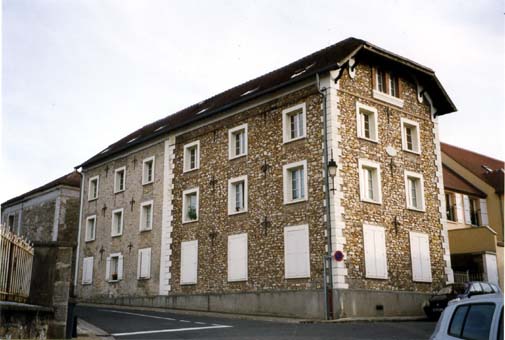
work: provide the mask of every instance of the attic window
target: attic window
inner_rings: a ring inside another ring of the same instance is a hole
[[[294,78],[304,73],[315,65],[315,63],[313,63],[309,65],[303,69],[300,69],[296,71],[295,72],[290,78]]]
[[[156,132],[166,127],[167,126],[163,125],[154,130],[154,132]]]
[[[241,96],[245,96],[250,94],[258,90],[260,88],[258,87],[255,88],[247,91],[242,94],[241,95]]]
[[[127,142],[127,144],[132,142],[138,139],[138,137],[135,137],[133,138]]]
[[[203,109],[198,112],[197,111],[197,115],[202,113],[208,110],[208,108],[205,108]]]

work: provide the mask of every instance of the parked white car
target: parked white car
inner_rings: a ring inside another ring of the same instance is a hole
[[[433,340],[446,340],[469,339],[478,340],[503,339],[503,294],[487,294],[489,295],[476,296],[451,303],[444,310],[430,339]]]

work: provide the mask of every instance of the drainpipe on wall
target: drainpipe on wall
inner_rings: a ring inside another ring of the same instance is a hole
[[[83,210],[83,196],[84,180],[84,176],[81,169],[79,173],[81,177],[81,183],[80,188],[81,186],[80,195],[80,203],[79,216],[78,231],[77,240],[76,257],[74,279],[74,285],[73,294],[70,294],[75,296],[77,289],[78,274],[79,262],[80,241],[81,233],[81,229]]]
[[[319,74],[316,74],[316,84],[318,91],[323,99],[323,111],[324,139],[324,162],[325,184],[326,219],[327,235],[327,255],[323,258],[324,269],[329,262],[328,270],[324,270],[325,275],[324,276],[325,300],[325,310],[327,319],[333,319],[333,297],[332,299],[333,287],[332,265],[331,261],[332,255],[331,211],[330,213],[330,192],[328,166],[328,138],[327,134],[328,130],[327,123],[327,88],[320,88],[320,81]],[[327,276],[331,279],[327,283]]]

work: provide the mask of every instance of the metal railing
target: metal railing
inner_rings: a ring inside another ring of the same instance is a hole
[[[28,299],[30,288],[32,269],[34,250],[29,241],[13,233],[5,226],[0,226],[0,301],[9,301],[24,302]]]
[[[471,281],[487,281],[485,280],[484,279],[484,274],[482,273],[473,273],[468,271],[462,272],[456,272],[455,270],[454,275],[454,282],[457,283],[463,283]]]

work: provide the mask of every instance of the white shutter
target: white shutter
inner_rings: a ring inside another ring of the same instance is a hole
[[[430,282],[432,281],[429,239],[428,235],[426,234],[414,232],[410,232],[410,245],[411,251],[412,271],[412,275],[413,281],[422,282]]]
[[[105,280],[108,281],[111,279],[110,272],[110,263],[111,261],[110,257],[107,257],[106,262],[106,275]]]
[[[141,278],[142,262],[143,253],[143,249],[139,249],[138,253],[137,270],[137,279],[139,279]]]
[[[469,197],[467,195],[463,195],[464,209],[465,223],[467,224],[471,224],[470,205]]]
[[[302,225],[296,226],[285,227],[284,231],[285,265],[285,278],[297,278],[310,277],[310,259],[309,242],[308,225]]]
[[[481,224],[482,226],[486,226],[489,225],[487,207],[487,203],[486,199],[480,199],[480,212]]]
[[[234,235],[230,235],[228,238],[228,281],[246,281],[248,272],[248,248],[247,235],[245,232],[244,234]]]
[[[82,280],[81,284],[86,284],[87,282],[87,272],[88,268],[87,263],[87,258],[85,258],[83,259]]]
[[[198,253],[198,240],[192,241],[181,242],[181,284],[197,284]]]
[[[464,218],[463,201],[462,194],[456,193],[455,192],[456,214],[456,221],[462,223],[464,223]]]
[[[142,250],[141,263],[141,269],[140,276],[147,279],[150,278],[151,255],[151,248],[147,248]]]
[[[122,280],[123,278],[123,257],[124,256],[120,255],[118,257],[118,280]]]
[[[93,271],[93,257],[87,257],[83,259],[83,269],[82,280],[82,284],[90,284],[92,283]]]
[[[383,227],[370,225],[363,225],[363,238],[365,253],[365,273],[366,277],[387,279],[388,275],[387,270],[387,259],[385,241],[385,233]]]

